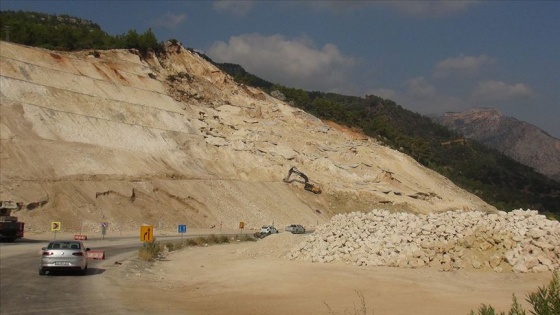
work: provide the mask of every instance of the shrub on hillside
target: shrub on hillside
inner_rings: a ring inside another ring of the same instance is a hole
[[[144,243],[143,247],[139,249],[139,258],[142,260],[149,261],[153,261],[157,258],[164,252],[165,248],[161,243],[157,242],[153,241]]]
[[[174,242],[170,241],[164,244],[155,241],[146,243],[139,250],[139,259],[147,261],[153,261],[157,259],[161,259],[163,257],[169,252],[183,249],[183,248],[191,246],[205,246],[217,244],[229,243],[233,241],[253,241],[257,240],[249,235],[242,234],[231,237],[224,235],[215,235],[213,234],[206,237],[201,236],[194,238],[190,238],[183,240]]]
[[[527,300],[532,305],[533,309],[529,314],[536,315],[560,315],[560,279],[557,271],[554,271],[552,280],[551,280],[547,287],[539,287],[537,291],[529,294]],[[498,313],[492,306],[488,305],[482,304],[477,313],[471,311],[470,315],[506,315],[505,311]],[[512,306],[507,315],[526,315],[527,313],[519,303],[514,294]]]

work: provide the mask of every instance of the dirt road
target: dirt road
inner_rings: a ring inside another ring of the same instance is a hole
[[[483,269],[478,270],[468,269],[452,272],[442,272],[432,269],[407,269],[384,267],[361,267],[339,264],[322,264],[299,261],[292,261],[282,258],[298,240],[295,235],[280,233],[256,242],[190,248],[169,254],[166,259],[151,265],[131,260],[108,270],[113,288],[127,308],[142,313],[191,314],[366,314],[360,310],[365,305],[368,314],[382,315],[387,314],[467,314],[484,304],[491,305],[500,311],[510,310],[513,293],[527,310],[531,307],[525,300],[528,293],[535,291],[538,287],[547,285],[552,277],[551,273],[530,274],[498,273]]]

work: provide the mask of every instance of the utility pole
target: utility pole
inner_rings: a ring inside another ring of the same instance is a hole
[[[6,41],[9,42],[9,25],[6,25],[5,28],[6,37]]]

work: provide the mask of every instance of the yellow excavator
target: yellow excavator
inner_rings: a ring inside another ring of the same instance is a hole
[[[300,176],[304,181],[304,189],[308,191],[312,192],[316,194],[321,194],[322,192],[321,188],[316,185],[309,182],[309,178],[303,173],[299,171],[296,167],[293,167],[289,169],[288,175],[284,180],[284,182],[291,183],[290,178],[293,173]]]

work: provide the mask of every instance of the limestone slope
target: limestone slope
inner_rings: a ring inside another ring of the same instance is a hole
[[[460,209],[496,210],[477,197],[462,190],[440,175],[421,166],[408,156],[383,146],[373,139],[347,132],[334,124],[322,121],[256,89],[237,84],[228,76],[196,54],[177,45],[167,45],[165,54],[140,57],[137,52],[121,50],[64,53],[0,42],[1,89],[0,148],[1,175],[0,199],[21,202],[24,207],[15,214],[26,223],[29,230],[46,231],[51,221],[60,221],[66,231],[88,230],[99,231],[101,222],[107,222],[114,230],[136,230],[140,224],[151,224],[159,228],[174,229],[178,223],[193,227],[220,227],[236,230],[242,220],[249,229],[272,223],[278,226],[295,223],[313,226],[324,222],[337,213],[378,208],[426,213]],[[316,195],[304,190],[300,177],[286,184],[283,180],[291,166],[295,166],[323,189],[323,194]]]

